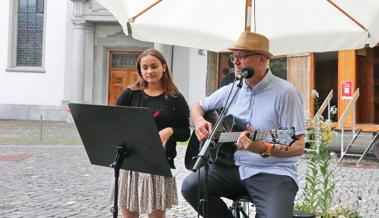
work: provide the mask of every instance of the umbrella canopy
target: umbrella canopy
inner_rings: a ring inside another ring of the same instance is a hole
[[[334,3],[342,9],[354,19],[359,23],[363,25],[370,33],[370,37],[368,42],[371,47],[376,46],[379,42],[379,1],[377,0],[333,0]]]
[[[129,35],[128,29],[127,26],[128,20],[133,16],[140,12],[142,12],[150,5],[157,1],[151,0],[97,0],[98,4],[99,3],[109,11],[110,11],[122,27],[125,34]]]
[[[363,48],[368,41],[368,30],[363,28],[326,0],[285,0],[281,1],[271,0],[254,0],[252,16],[248,16],[252,26],[251,31],[266,35],[270,40],[270,52],[276,55],[306,52],[319,52]],[[238,37],[245,28],[245,0],[164,0],[149,9],[130,23],[133,37],[140,40],[189,47],[205,49],[212,51],[222,51],[227,49]],[[146,7],[155,1],[123,0],[98,0],[102,5],[113,13],[125,30],[127,25],[125,21],[131,18],[134,14],[138,14],[139,10],[131,11],[137,5],[141,8]],[[129,6],[125,8],[115,6],[121,3]]]

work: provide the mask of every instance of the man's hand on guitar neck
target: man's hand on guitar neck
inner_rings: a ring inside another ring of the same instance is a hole
[[[278,157],[289,157],[302,155],[304,151],[305,143],[304,135],[298,135],[295,140],[290,146],[286,146],[278,144],[273,145],[273,146],[270,150],[270,155],[272,155]],[[240,150],[244,150],[252,152],[259,154],[263,154],[267,149],[267,144],[263,141],[253,141],[249,138],[249,134],[253,132],[254,132],[254,128],[250,127],[252,126],[247,126],[247,131],[242,132],[239,137],[236,144],[237,144],[237,148]]]
[[[255,153],[259,153],[259,154],[265,151],[265,148],[266,146],[263,141],[254,141],[250,140],[249,135],[249,134],[254,132],[254,128],[253,128],[249,125],[247,125],[247,130],[243,132],[241,132],[240,136],[237,141],[236,143],[237,147],[239,150],[243,150],[250,151]]]

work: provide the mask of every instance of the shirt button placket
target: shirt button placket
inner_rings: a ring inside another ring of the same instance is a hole
[[[256,94],[252,93],[250,95],[250,115],[249,120],[251,125],[251,123],[253,116],[253,112],[255,99],[255,95]]]

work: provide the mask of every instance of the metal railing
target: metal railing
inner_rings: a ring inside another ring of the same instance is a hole
[[[331,118],[330,103],[333,97],[333,90],[331,90],[318,110],[314,116],[312,120],[313,124],[315,122],[319,123],[320,121],[320,117],[322,117],[322,115],[326,108],[328,108],[328,120],[330,121]],[[317,145],[315,149],[307,148],[306,147],[305,151],[316,151],[316,153],[320,153],[319,152],[320,143],[316,143],[316,145]],[[321,132],[317,131],[315,132],[316,136],[315,138],[317,139],[320,133]]]
[[[359,134],[357,133],[356,135],[356,102],[360,94],[359,89],[358,87],[357,89],[342,115],[338,122],[338,125],[341,131],[341,156],[340,160],[342,160],[343,156],[346,154],[347,150],[347,148],[345,152],[344,147],[344,128],[345,130],[344,124],[345,120],[350,116],[348,116],[351,110],[352,110],[352,134],[353,140]]]
[[[333,90],[331,90],[326,98],[320,107],[317,112],[314,116],[312,120],[314,121],[312,122],[319,121],[319,119],[322,115],[326,108],[328,108],[328,120],[330,121],[331,119],[330,114],[331,116],[330,106],[331,108],[330,103],[333,97]]]

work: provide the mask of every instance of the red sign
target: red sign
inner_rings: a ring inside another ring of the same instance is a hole
[[[341,93],[342,99],[351,99],[352,97],[353,88],[352,85],[352,81],[342,81],[341,86]]]

